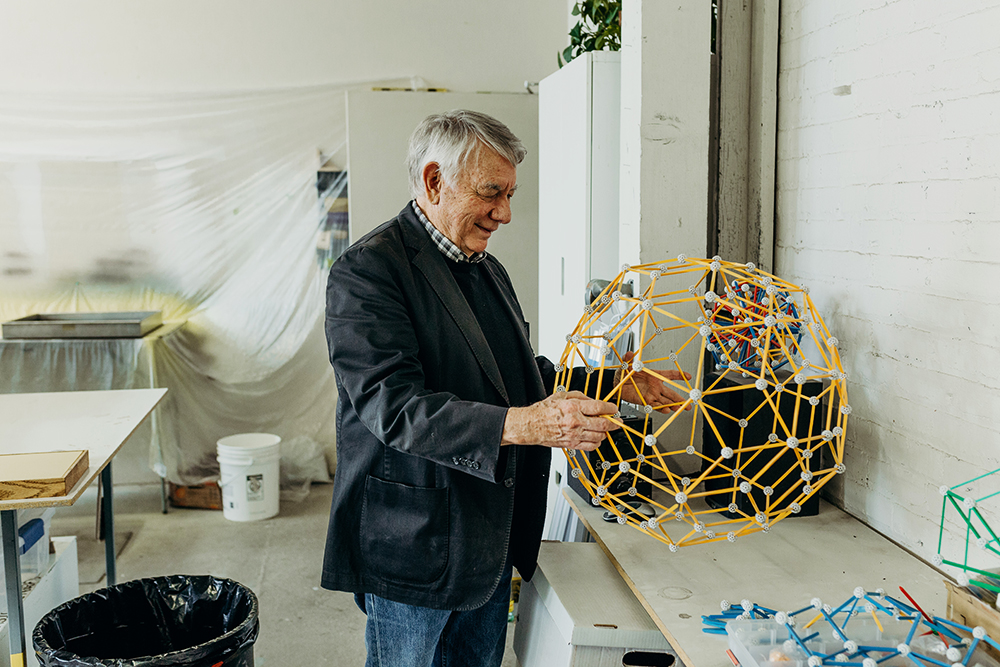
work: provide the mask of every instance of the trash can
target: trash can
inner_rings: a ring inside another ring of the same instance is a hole
[[[131,581],[83,595],[52,610],[35,627],[32,638],[39,664],[45,667],[164,667],[168,666],[253,667],[253,646],[259,630],[257,598],[251,590],[235,581],[208,576],[173,575]]]

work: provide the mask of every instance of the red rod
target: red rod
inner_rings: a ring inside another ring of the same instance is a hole
[[[933,620],[929,617],[909,594],[905,590],[902,586],[899,586],[899,589],[903,594],[914,606],[923,616],[929,624],[933,625]],[[935,631],[932,632],[936,635],[939,634]]]

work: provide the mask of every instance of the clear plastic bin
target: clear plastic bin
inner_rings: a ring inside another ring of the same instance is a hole
[[[730,648],[742,667],[808,667],[808,655],[790,637],[787,629],[771,619],[761,620],[729,621],[726,626]],[[871,617],[863,614],[849,620],[845,631],[848,637],[860,645],[893,649],[906,639],[913,621],[898,621],[880,615],[881,629],[876,625]],[[807,630],[800,628],[807,619],[797,625],[798,634],[804,637],[816,632],[820,634],[806,643],[810,650],[829,655],[843,648],[844,641],[835,635],[829,623],[820,620]],[[913,650],[947,664],[954,662],[945,658],[946,645],[938,638],[930,636],[917,636],[910,645]],[[912,667],[916,663],[902,654],[879,662],[879,667]],[[997,667],[997,663],[979,647],[969,666]],[[918,635],[926,631],[926,626],[921,626]],[[880,659],[889,654],[874,653]],[[837,616],[838,623],[843,623],[843,616]],[[861,658],[851,658],[854,662],[859,663]]]
[[[50,523],[54,512],[54,508],[18,510],[20,561],[22,583],[43,574],[48,568],[50,553]],[[0,610],[6,610],[6,585],[2,550],[0,550]]]

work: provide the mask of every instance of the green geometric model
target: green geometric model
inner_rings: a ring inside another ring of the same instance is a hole
[[[985,483],[994,488],[1000,486],[1000,468],[951,487],[941,486],[939,490],[943,497],[938,548],[933,560],[936,566],[947,565],[961,569],[960,583],[968,586],[968,572],[985,575],[996,578],[998,574],[974,567],[969,564],[969,544],[974,542],[979,549],[1000,556],[1000,540],[994,530],[980,511],[979,504],[1000,494],[1000,489],[991,491],[980,497],[959,494],[955,490],[995,476]],[[945,520],[949,506],[955,510],[966,526],[963,562],[945,559],[942,554]],[[976,580],[975,585],[1000,593],[1000,588],[992,583]]]

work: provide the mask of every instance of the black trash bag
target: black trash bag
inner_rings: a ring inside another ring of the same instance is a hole
[[[131,581],[83,595],[52,610],[35,627],[32,638],[38,661],[44,667],[165,667],[170,666],[253,667],[253,646],[259,630],[257,598],[251,590],[235,581],[208,576],[173,575]]]

